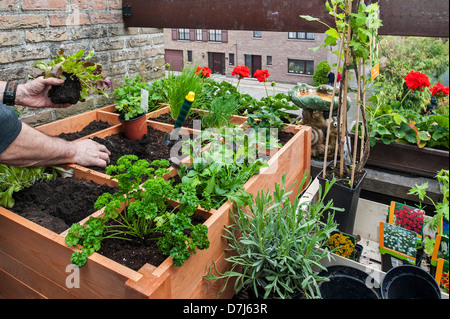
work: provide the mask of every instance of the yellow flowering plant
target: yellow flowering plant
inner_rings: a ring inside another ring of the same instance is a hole
[[[355,238],[352,236],[344,234],[340,232],[334,232],[328,239],[325,245],[327,247],[335,253],[345,258],[354,259],[355,243]]]

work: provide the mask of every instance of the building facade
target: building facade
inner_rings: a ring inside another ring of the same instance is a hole
[[[230,76],[235,66],[246,65],[250,69],[252,74],[258,69],[267,69],[271,75],[269,81],[289,83],[305,83],[312,84],[312,76],[318,63],[324,60],[328,61],[331,65],[336,61],[328,50],[322,49],[315,51],[311,49],[320,46],[326,38],[325,34],[301,32],[236,31],[228,30],[180,29],[164,29],[165,62],[170,63],[172,71],[180,71],[184,65],[192,64],[202,66],[208,66],[213,72]]]

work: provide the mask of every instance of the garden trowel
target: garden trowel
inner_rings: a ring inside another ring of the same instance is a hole
[[[189,92],[187,96],[186,96],[181,109],[179,113],[173,129],[172,132],[166,134],[163,139],[161,143],[162,144],[168,146],[175,144],[178,141],[179,137],[179,131],[183,125],[187,115],[191,107],[195,97],[195,93],[191,91],[192,92]]]

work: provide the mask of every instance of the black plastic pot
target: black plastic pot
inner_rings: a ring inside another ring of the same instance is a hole
[[[373,278],[369,277],[369,274],[356,268],[340,265],[326,267],[328,269],[323,271],[318,275],[327,277],[329,281],[320,283],[319,287],[323,299],[381,299],[381,294],[379,285]]]
[[[413,265],[402,265],[391,269],[386,274],[382,282],[381,289],[382,297],[385,299],[441,299],[441,294],[438,283],[435,280],[430,274],[421,268]]]
[[[329,213],[334,213],[334,219],[338,224],[338,229],[342,232],[349,234],[353,234],[354,225],[356,217],[356,213],[358,205],[362,184],[368,172],[364,172],[364,174],[357,185],[353,188],[348,187],[335,183],[331,188],[325,198],[324,202],[327,203],[331,198],[333,201],[333,206],[336,207],[343,208],[344,211],[327,210],[322,216],[323,220],[327,219]],[[322,170],[317,176],[317,177],[323,190],[327,181],[327,180],[322,177]],[[330,164],[326,167],[330,166]]]

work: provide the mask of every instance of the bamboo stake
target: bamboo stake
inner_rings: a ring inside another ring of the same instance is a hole
[[[358,67],[357,88],[357,95],[356,124],[354,142],[353,149],[352,164],[351,177],[350,184],[350,188],[353,188],[354,176],[355,176],[356,162],[357,148],[359,125],[359,109],[360,105],[359,101],[361,93],[361,60],[359,57],[358,62]]]
[[[341,135],[340,142],[340,175],[342,178],[344,171],[344,167],[345,163],[344,156],[344,150],[345,140],[347,125],[347,103],[348,85],[349,69],[348,67],[350,63],[350,48],[351,32],[351,28],[349,24],[347,34],[346,52],[345,61],[346,63],[344,85],[344,94],[342,104],[342,112],[343,116],[341,120],[342,120],[342,125],[340,135]],[[352,0],[347,0],[348,11],[348,15],[350,15],[352,11]]]
[[[328,149],[330,133],[332,119],[332,115],[334,106],[335,96],[336,91],[337,81],[335,81],[333,87],[332,95],[331,100],[328,119],[327,128],[324,157],[323,166],[323,172],[322,176],[325,180],[326,170],[326,165],[327,161]],[[337,64],[336,69],[336,77],[339,72],[340,65],[343,46],[343,38],[340,42],[340,46]],[[339,101],[339,96],[338,99]]]

